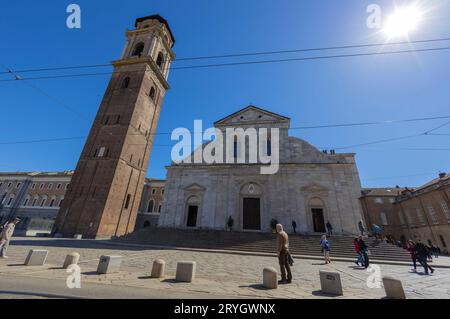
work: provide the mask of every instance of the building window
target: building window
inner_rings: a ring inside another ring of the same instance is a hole
[[[21,184],[20,182],[16,184],[16,187],[17,189],[20,188]]]
[[[154,187],[152,190],[152,194],[156,194],[156,189]]]
[[[53,207],[55,202],[55,199],[51,199],[49,206],[49,207]]]
[[[162,205],[159,205],[158,208],[158,213],[161,213],[161,209]]]
[[[157,66],[162,70],[164,62],[164,57],[161,51],[158,55],[156,62]]]
[[[33,200],[32,205],[32,207],[35,207],[37,203],[38,199],[36,196]]]
[[[154,101],[155,101],[156,95],[156,90],[152,85],[152,88],[150,90],[149,97]]]
[[[149,213],[153,212],[154,206],[154,200],[150,200],[148,204],[147,211]]]
[[[48,190],[52,189],[53,185],[51,182],[49,185],[48,183],[47,189],[50,189]]]
[[[380,204],[384,203],[383,202],[383,199],[380,197],[378,197],[374,199],[375,203]]]
[[[62,203],[63,203],[64,197],[63,197],[59,200],[58,207],[61,207]]]
[[[267,156],[271,156],[272,154],[271,142],[271,138],[269,137],[267,140]]]
[[[238,156],[238,143],[237,136],[235,136],[234,139],[233,150],[233,154],[234,158],[237,158]]]
[[[128,194],[126,198],[125,204],[124,208],[127,209],[128,209],[130,202],[131,198],[131,194]]]
[[[142,42],[138,43],[135,47],[135,48],[133,52],[133,56],[136,56],[141,57],[144,50],[145,45],[143,44],[145,43]]]
[[[40,205],[42,207],[44,207],[46,200],[46,198],[43,198]]]
[[[162,196],[163,195],[164,195],[165,190],[163,188],[161,191]]]
[[[70,183],[67,183],[65,188],[66,188],[67,191],[69,188]]]
[[[418,206],[416,209],[416,211],[417,217],[420,224],[422,225],[426,225],[426,220],[424,215],[422,211]]]
[[[428,211],[431,218],[432,223],[434,224],[438,224],[439,222],[437,215],[433,207],[431,206],[433,205],[428,205]]]
[[[442,201],[441,204],[442,209],[449,223],[450,223],[450,211],[448,206],[446,202],[444,201]]]
[[[388,223],[387,217],[385,212],[380,212],[380,214],[381,224],[384,226],[390,225]]]
[[[121,87],[123,89],[127,89],[129,86],[130,82],[130,78],[128,77],[126,77],[123,81]]]
[[[44,183],[41,183],[39,188],[42,189],[44,188]]]
[[[101,147],[98,152],[97,157],[104,157],[105,155],[106,148],[105,147]]]
[[[401,225],[404,226],[405,224],[405,220],[403,215],[402,212],[399,212],[399,217]]]
[[[7,187],[10,188],[12,184],[13,183],[9,182]]]
[[[28,197],[27,197],[24,202],[23,205],[24,206],[26,207],[28,205],[29,199]]]
[[[392,205],[395,201],[395,198],[389,198],[389,201]]]
[[[33,189],[35,189],[36,185],[36,183],[33,183],[31,187]]]
[[[14,198],[14,195],[11,195],[6,205],[7,206],[11,206],[12,202]]]
[[[60,190],[59,189],[61,188],[62,184],[60,183],[58,183],[56,187],[56,189]]]

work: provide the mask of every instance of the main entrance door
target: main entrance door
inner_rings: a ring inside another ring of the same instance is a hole
[[[195,227],[197,226],[197,222],[198,206],[191,206],[191,204],[188,208],[187,225],[187,227]]]
[[[261,230],[260,202],[260,198],[243,198],[243,230]]]
[[[314,232],[325,232],[325,225],[323,213],[323,209],[319,208],[313,208],[312,211],[312,216],[313,222]]]

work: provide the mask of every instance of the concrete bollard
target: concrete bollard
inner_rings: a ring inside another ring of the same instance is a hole
[[[383,277],[383,284],[386,294],[386,298],[393,299],[406,299],[406,297],[402,284],[403,283],[399,280],[391,277],[385,276],[387,277]]]
[[[119,272],[120,270],[121,263],[122,259],[122,256],[101,256],[99,262],[97,270],[98,275],[99,274],[105,274]]]
[[[165,269],[165,261],[160,259],[158,259],[154,261],[152,269],[151,276],[153,278],[162,278],[164,277]]]
[[[278,273],[276,269],[272,267],[267,267],[269,268],[264,268],[263,273],[263,286],[267,289],[277,289],[278,287]]]
[[[68,254],[65,259],[63,266],[64,269],[67,269],[70,265],[74,264],[77,265],[79,261],[80,257],[80,254],[75,252],[74,253]]]
[[[30,250],[27,256],[24,264],[27,266],[40,266],[44,265],[48,255],[48,250],[37,250],[34,249]]]
[[[176,281],[185,282],[192,282],[195,278],[196,266],[196,262],[190,261],[182,261],[177,263],[176,276]]]
[[[82,234],[75,234],[74,237],[74,239],[81,240],[82,238]]]
[[[331,295],[342,296],[343,292],[342,285],[339,273],[331,272],[320,271],[320,280],[322,293],[328,294]]]

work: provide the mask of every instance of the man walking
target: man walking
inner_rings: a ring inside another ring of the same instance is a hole
[[[359,248],[363,258],[363,265],[366,270],[369,266],[369,262],[368,247],[366,243],[364,241],[362,236],[359,236],[358,243]]]
[[[0,236],[0,258],[8,259],[6,258],[8,258],[6,254],[9,246],[9,243],[13,235],[15,228],[16,225],[20,222],[20,218],[15,218],[13,222],[8,223],[2,230]]]
[[[295,220],[292,221],[292,226],[294,234],[296,234],[296,231],[297,225]]]
[[[288,260],[289,252],[289,241],[287,233],[283,230],[283,226],[280,224],[276,224],[277,238],[277,250],[282,279],[278,282],[281,284],[290,284],[292,281],[292,275],[290,267]]]
[[[423,266],[426,275],[430,274],[429,273],[430,270],[432,274],[433,272],[434,274],[434,269],[430,266],[429,266],[427,261],[429,253],[429,251],[425,245],[419,240],[416,245],[417,256],[420,264]]]
[[[333,228],[330,222],[331,221],[327,221],[326,225],[327,231],[327,236],[331,236],[332,234]]]
[[[361,219],[358,223],[358,226],[361,236],[364,236],[365,230],[365,228],[364,228],[362,220]]]

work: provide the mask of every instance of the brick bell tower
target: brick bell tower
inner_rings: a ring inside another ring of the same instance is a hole
[[[172,50],[175,40],[166,20],[157,14],[137,19],[134,30],[126,31],[127,42],[120,60],[113,61],[114,71],[79,160],[72,180],[56,220],[53,233],[66,237],[72,237],[76,234],[82,234],[84,238],[106,238],[123,235],[133,231],[144,185],[151,150],[164,96],[169,87],[167,80],[170,66],[175,56]]]

